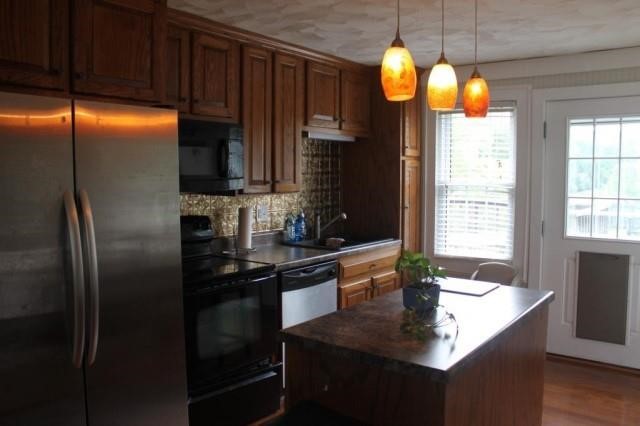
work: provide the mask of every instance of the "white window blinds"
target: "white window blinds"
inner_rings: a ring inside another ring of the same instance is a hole
[[[437,114],[437,145],[436,150],[434,255],[445,256],[503,260],[513,260],[516,171],[516,109],[512,106],[491,108],[485,119],[466,118],[463,111],[458,110]]]

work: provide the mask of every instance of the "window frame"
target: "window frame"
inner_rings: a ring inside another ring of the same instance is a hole
[[[438,184],[438,166],[437,161],[440,157],[439,149],[443,149],[437,145],[439,138],[439,132],[438,119],[442,112],[436,112],[436,140],[434,165],[435,173],[434,186],[435,190],[433,203],[434,207],[434,230],[433,247],[434,255],[440,258],[455,259],[473,259],[489,261],[497,261],[507,263],[512,263],[515,253],[514,240],[511,241],[511,249],[508,259],[488,257],[479,258],[479,257],[440,253],[436,254],[435,224],[438,222],[437,201],[439,192],[438,189],[446,185]],[[512,186],[502,185],[490,183],[476,186],[483,187],[493,186],[503,189],[503,193],[507,193],[513,206],[511,213],[511,221],[513,228],[511,231],[513,238],[515,235],[515,213],[517,194],[517,118],[518,112],[516,102],[494,102],[490,107],[496,109],[506,109],[513,110],[514,114],[513,122],[514,126],[513,132],[514,142],[513,151],[514,163],[514,172]],[[461,186],[469,187],[474,185],[463,185],[453,184],[454,189]],[[453,112],[459,113],[463,110],[457,107]],[[451,113],[448,111],[443,114]]]
[[[426,148],[423,160],[427,170],[424,177],[424,212],[425,226],[423,238],[423,252],[437,264],[445,268],[450,276],[468,277],[476,270],[479,263],[493,261],[508,263],[514,266],[525,283],[527,278],[527,253],[529,221],[528,207],[529,203],[530,160],[530,128],[529,124],[531,89],[530,85],[491,87],[491,106],[515,106],[516,112],[515,123],[516,143],[515,150],[516,160],[513,256],[510,262],[498,259],[474,257],[464,257],[444,255],[435,255],[435,241],[434,236],[436,216],[435,209],[436,186],[435,182],[436,176],[435,171],[437,132],[437,115],[435,111],[428,110],[425,126]],[[462,104],[458,103],[455,109],[462,108]]]

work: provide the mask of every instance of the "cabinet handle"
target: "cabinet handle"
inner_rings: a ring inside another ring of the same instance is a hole
[[[194,99],[191,101],[195,104],[199,103],[199,99]]]
[[[180,99],[179,97],[179,102],[187,102],[187,98],[181,97]]]
[[[377,266],[374,262],[373,264],[370,264],[369,269],[373,269]]]
[[[76,72],[74,75],[76,79],[85,79],[85,74],[81,72]]]
[[[404,205],[404,209],[406,210],[410,209],[410,206],[408,205]]]

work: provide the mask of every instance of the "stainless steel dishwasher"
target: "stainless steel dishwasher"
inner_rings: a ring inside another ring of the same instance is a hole
[[[335,261],[285,271],[280,274],[280,278],[282,293],[282,328],[287,328],[319,317],[337,310],[337,265]],[[285,349],[283,343],[283,364],[285,361]],[[283,372],[283,387],[285,377]]]

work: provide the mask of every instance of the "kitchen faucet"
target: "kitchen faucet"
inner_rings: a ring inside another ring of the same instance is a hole
[[[339,220],[347,221],[347,214],[343,212],[337,216],[332,219],[325,225],[321,226],[320,214],[316,212],[315,221],[315,236],[318,241],[320,240],[322,232],[324,231],[333,224]]]

